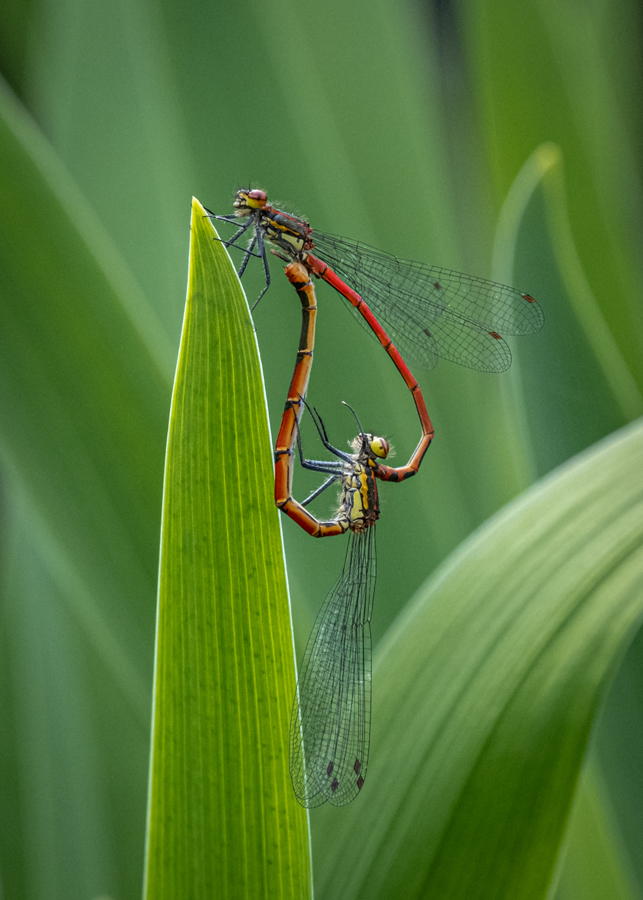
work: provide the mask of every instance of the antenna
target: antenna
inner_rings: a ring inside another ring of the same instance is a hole
[[[342,404],[346,406],[350,409],[354,416],[356,420],[359,430],[359,435],[361,439],[362,443],[362,450],[359,452],[364,452],[367,447],[367,441],[366,434],[363,430],[360,422],[358,417],[356,413],[353,409],[346,401],[342,401]]]

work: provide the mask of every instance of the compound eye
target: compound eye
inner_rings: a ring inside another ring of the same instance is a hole
[[[247,196],[248,205],[254,208],[261,208],[265,206],[267,202],[267,195],[264,191],[258,190],[252,190],[247,193],[246,198]]]
[[[375,437],[370,443],[370,447],[375,456],[383,459],[387,457],[390,450],[390,446],[387,440],[382,437]]]

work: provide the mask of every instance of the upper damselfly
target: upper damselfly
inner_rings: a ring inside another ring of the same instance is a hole
[[[260,190],[239,190],[234,198],[234,215],[218,216],[208,210],[208,214],[214,218],[238,225],[241,219],[248,219],[225,244],[232,248],[250,230],[253,236],[245,251],[238,275],[243,275],[250,258],[255,255],[263,260],[267,283],[257,302],[271,283],[266,244],[271,244],[275,253],[288,261],[300,261],[315,275],[330,283],[348,302],[353,313],[366,325],[362,307],[366,302],[377,320],[388,330],[405,361],[432,369],[440,357],[470,368],[490,372],[503,372],[511,365],[511,352],[502,335],[526,335],[540,331],[545,316],[533,297],[512,287],[424,263],[405,260],[357,241],[313,229],[306,220],[269,206],[265,192]]]

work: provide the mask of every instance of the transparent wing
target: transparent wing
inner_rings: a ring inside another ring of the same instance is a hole
[[[329,593],[319,613],[307,645],[299,675],[290,727],[290,770],[295,796],[304,807],[315,807],[327,801],[338,807],[349,803],[361,791],[367,771],[370,737],[371,699],[371,636],[370,625],[376,577],[375,527],[368,527],[364,533],[350,533],[344,565],[340,578]]]
[[[350,239],[315,231],[313,252],[330,265],[345,282],[361,295],[390,335],[406,360],[428,368],[435,367],[438,356],[470,368],[493,372],[505,371],[511,363],[511,353],[501,335],[524,335],[537,332],[544,324],[543,312],[533,298],[511,287],[427,264],[405,260]],[[355,316],[365,324],[359,313],[350,307]]]

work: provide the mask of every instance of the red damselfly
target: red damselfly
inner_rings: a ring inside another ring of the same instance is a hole
[[[297,290],[302,306],[302,327],[296,362],[287,398],[275,449],[275,503],[311,535],[319,537],[342,533],[337,524],[320,528],[316,519],[291,498],[294,444],[308,386],[313,359],[317,305],[314,287],[307,269],[301,263],[290,263],[284,272]],[[390,339],[375,319],[370,315],[371,327],[395,365],[412,395],[420,421],[422,432],[420,439],[406,466],[398,467],[378,466],[378,478],[389,481],[401,482],[416,474],[434,436],[434,431],[420,387]]]
[[[376,579],[375,524],[379,516],[377,479],[398,483],[415,474],[434,434],[421,392],[415,383],[413,394],[423,430],[422,438],[407,465],[396,469],[383,464],[390,450],[387,439],[364,432],[354,412],[360,433],[353,443],[353,454],[338,449],[330,443],[323,422],[314,411],[310,411],[324,447],[337,458],[329,461],[304,459],[299,430],[312,363],[316,315],[315,291],[307,270],[299,263],[287,265],[286,275],[297,290],[302,304],[302,330],[295,366],[275,450],[275,498],[278,506],[305,530],[316,538],[350,532],[342,574],[328,595],[318,615],[305,652],[298,679],[290,730],[290,771],[296,798],[307,808],[327,802],[339,806],[348,803],[360,792],[365,780],[369,757],[371,692],[371,639],[370,624]],[[327,475],[326,480],[301,503],[292,497],[292,485],[295,441],[302,467]],[[334,519],[321,521],[304,508],[334,483],[341,486],[339,509]],[[405,380],[413,378],[393,347],[389,352]]]
[[[263,259],[267,284],[257,302],[271,284],[266,244],[272,244],[277,254],[288,261],[300,261],[315,275],[330,283],[348,302],[354,314],[372,329],[366,310],[389,331],[404,359],[427,368],[435,367],[439,356],[470,368],[491,372],[503,372],[511,365],[511,351],[501,335],[525,335],[537,332],[544,324],[543,313],[533,297],[514,288],[431,265],[402,259],[359,242],[313,229],[305,220],[270,206],[265,192],[260,190],[239,190],[234,198],[234,215],[220,217],[207,210],[213,218],[236,224],[242,219],[248,219],[225,244],[229,247],[236,246],[243,235],[251,229],[252,239],[240,266],[239,275],[243,275],[251,255]]]

